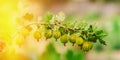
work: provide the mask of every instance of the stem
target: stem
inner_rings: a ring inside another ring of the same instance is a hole
[[[39,39],[37,39],[37,42],[39,42]]]
[[[57,41],[56,37],[55,40]]]
[[[49,38],[44,39],[47,41],[48,39]]]
[[[71,45],[74,46],[74,43]]]
[[[64,46],[66,46],[66,43],[64,43]]]
[[[23,26],[23,28],[30,25],[34,25],[38,24],[45,25],[52,25],[61,27],[67,30],[72,30],[76,32],[79,32],[79,30],[74,29],[66,27],[62,25],[58,24],[49,24],[41,23],[33,22],[35,23],[31,23]]]
[[[79,29],[77,29],[69,28],[59,24],[48,24],[44,23],[32,22],[34,23],[27,24],[19,28],[18,29],[12,37],[14,38],[17,34],[18,33],[22,30],[21,29],[25,28],[27,26],[39,24],[44,25],[49,25],[58,26],[63,28],[67,30],[72,30],[76,32],[80,32]]]

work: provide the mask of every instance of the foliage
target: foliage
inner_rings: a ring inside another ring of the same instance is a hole
[[[82,50],[86,52],[92,49],[92,48],[97,41],[99,41],[101,44],[106,45],[106,42],[102,39],[106,36],[107,36],[106,32],[104,30],[93,24],[90,24],[86,22],[81,22],[83,21],[77,22],[80,20],[78,19],[79,20],[75,19],[74,23],[73,21],[70,22],[66,21],[66,17],[65,19],[66,15],[62,12],[61,12],[56,15],[52,13],[48,12],[47,12],[44,17],[43,22],[39,22],[39,23],[37,22],[33,24],[28,24],[27,26],[34,25],[39,28],[36,28],[37,30],[38,31],[33,33],[33,37],[39,42],[39,38],[40,39],[42,38],[42,34],[46,39],[47,40],[53,38],[57,41],[58,40],[62,41],[60,42],[62,43],[66,46],[67,43],[69,42],[73,44],[73,46],[76,45],[78,45],[81,49]],[[27,35],[26,33],[25,36]],[[42,29],[44,30],[41,30]]]
[[[57,51],[53,43],[49,43],[47,46],[46,50],[44,50],[46,51],[41,54],[43,55],[38,56],[38,58],[36,59],[41,60],[61,60],[60,56],[61,58],[63,55],[63,58],[61,59],[68,60],[84,60],[84,53],[81,51],[74,52],[74,50],[68,49],[64,54],[64,55],[57,52]],[[47,57],[47,58],[46,59],[46,57]]]
[[[73,50],[68,50],[66,54],[66,60],[84,60],[84,53],[80,52],[77,53],[77,54],[72,51]]]
[[[38,57],[38,60],[60,60],[60,55],[56,50],[53,44],[54,43],[49,43],[47,46],[46,50],[43,54],[42,52],[42,55]]]
[[[6,45],[6,42],[5,44],[0,41],[0,52],[1,54],[5,52],[5,53],[8,52],[7,54],[9,58],[9,59],[14,60],[22,59],[23,60],[29,60],[28,56],[25,56],[22,52],[21,54],[22,49],[26,49],[25,53],[26,52],[30,54],[27,55],[30,55],[30,59],[35,59],[37,58],[39,60],[61,60],[61,54],[57,52],[57,51],[53,45],[52,45],[53,43],[50,43],[47,47],[46,51],[41,55],[38,57],[35,56],[38,54],[40,53],[36,50],[37,49],[41,47],[38,47],[41,42],[41,40],[46,40],[46,42],[43,43],[42,48],[44,44],[45,43],[47,43],[47,41],[51,41],[53,42],[55,40],[56,43],[58,41],[60,43],[57,43],[58,45],[63,44],[62,47],[67,46],[71,44],[73,49],[75,48],[77,49],[76,53],[69,49],[63,58],[63,59],[68,60],[84,60],[84,53],[85,53],[92,49],[96,42],[98,45],[97,41],[99,41],[101,45],[106,45],[106,41],[104,41],[105,36],[107,36],[106,32],[98,26],[94,25],[96,24],[87,23],[89,22],[84,22],[79,19],[72,17],[68,18],[68,16],[66,19],[66,15],[62,12],[55,14],[49,12],[47,13],[46,13],[44,17],[39,21],[33,20],[34,17],[33,14],[27,13],[18,20],[21,20],[23,22],[20,28],[21,29],[17,31],[13,37],[13,41],[9,42],[11,43]],[[118,24],[115,24],[118,22],[114,22],[114,26],[117,26],[113,29],[116,31],[119,31]],[[115,46],[115,48],[119,48],[119,45]],[[35,53],[35,55],[33,54],[34,52],[38,52],[38,53]],[[12,54],[13,54],[13,56],[9,56]],[[1,60],[5,60],[7,59],[3,59]],[[120,36],[118,35],[117,35],[118,37]],[[72,19],[71,21],[69,20]],[[19,56],[21,57],[16,57]],[[15,57],[17,58],[12,58]],[[10,37],[9,39],[11,39]],[[34,44],[35,42],[35,46]],[[19,54],[20,53],[20,56]]]
[[[120,50],[120,45],[119,45],[119,42],[120,42],[120,37],[119,36],[120,36],[120,28],[119,28],[120,27],[120,24],[119,24],[120,23],[120,18],[119,15],[118,16],[115,16],[113,17],[111,22],[112,22],[112,26],[113,28],[111,28],[113,30],[109,32],[110,34],[109,38],[111,38],[110,40],[110,44],[111,44],[111,49],[113,49],[113,50]],[[112,38],[111,37],[112,37]]]

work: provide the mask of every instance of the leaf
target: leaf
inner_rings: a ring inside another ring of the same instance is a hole
[[[62,24],[67,27],[71,27],[71,22],[66,22],[66,24]]]
[[[93,27],[93,31],[96,31],[97,28],[98,30],[98,28],[94,23]]]
[[[52,19],[50,21],[51,24],[55,24],[57,22],[55,18],[55,15],[53,15]]]
[[[74,56],[73,58],[74,55],[74,52],[72,50],[68,50],[65,57],[66,57],[66,60],[73,60]]]
[[[39,56],[38,57],[36,60],[60,60],[60,56],[61,56],[56,50],[55,45],[54,47],[54,43],[50,42],[46,47],[45,51]]]
[[[95,35],[99,38],[103,38],[107,36],[107,32],[106,34],[103,30],[97,30],[99,31],[95,31]]]
[[[94,44],[97,40],[96,36],[90,36],[89,35],[88,40],[94,42]]]
[[[67,35],[68,32],[65,28],[61,27],[60,26],[59,31],[60,31],[62,35],[66,33]]]
[[[88,25],[89,24],[84,21],[82,21],[81,23],[80,21],[79,27],[82,27],[79,29],[85,29]]]
[[[99,38],[99,42],[104,45],[107,45],[105,41]]]
[[[69,29],[69,31],[70,35],[74,33],[75,33],[75,31],[71,29]]]
[[[90,31],[88,32],[93,32],[93,29],[91,24],[88,29]]]
[[[47,12],[44,17],[45,23],[48,23],[49,25],[51,18],[52,20],[53,14],[49,12]]]
[[[98,30],[96,31],[95,32],[95,33],[98,37],[105,32],[102,31],[104,30]]]
[[[76,52],[73,51],[75,50],[67,50],[66,54],[65,55],[66,60],[86,60],[84,59],[85,57],[85,56],[83,52],[82,51]]]
[[[57,16],[56,14],[56,20],[59,22],[61,22],[65,20],[65,14],[62,12],[60,12],[60,14],[59,12]]]

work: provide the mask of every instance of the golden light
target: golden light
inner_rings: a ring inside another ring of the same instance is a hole
[[[16,15],[18,10],[17,6],[18,2],[18,0],[0,0],[0,34],[5,38],[7,38],[11,36],[11,33],[12,35],[16,28],[16,27],[15,23],[16,25],[15,20],[14,18],[16,17],[13,15]]]
[[[29,0],[0,0],[0,51],[2,51],[2,49],[4,48],[4,52],[0,52],[0,60],[30,60],[31,58],[27,56],[25,56],[25,54],[23,54],[23,52],[21,53],[21,49],[18,48],[17,44],[20,44],[21,45],[23,43],[23,41],[20,41],[20,39],[18,39],[18,41],[14,40],[17,39],[16,37],[17,35],[15,35],[18,30],[20,26],[19,23],[24,23],[22,22],[24,19],[21,20],[21,19],[18,18],[22,17],[25,13],[31,12],[36,14],[39,15],[41,13],[41,11],[39,13],[37,12],[38,8],[39,10],[42,10],[42,8],[39,8],[39,3],[37,7],[35,7],[35,9],[33,9],[33,8],[31,9],[31,7],[30,8],[27,8],[25,9],[25,6],[26,6],[26,1],[29,2]],[[29,46],[27,46],[28,48],[25,47],[27,51],[28,49],[34,49],[34,47],[32,48],[31,47],[29,48]],[[5,45],[5,49],[1,41],[3,41],[5,44],[4,44]],[[36,6],[36,3],[33,4]],[[29,11],[29,9],[31,9],[31,10]],[[33,7],[33,5],[31,5]],[[18,19],[19,21],[17,21]],[[29,44],[31,46],[31,44]],[[35,48],[37,48],[36,46]],[[25,51],[24,53],[26,53]],[[33,10],[33,11],[30,11]],[[25,6],[24,5],[25,4]],[[34,11],[34,10],[36,10]],[[21,16],[21,15],[23,15]],[[18,22],[20,22],[18,23]],[[25,2],[24,1],[25,1]],[[19,36],[18,36],[19,37]],[[31,42],[30,42],[31,43]],[[32,51],[32,50],[31,51]],[[11,55],[12,54],[12,55]]]
[[[14,46],[11,45],[12,41],[13,41],[12,37],[15,32],[17,29],[16,23],[15,19],[18,14],[18,4],[19,0],[0,0],[0,40],[4,41],[6,45],[5,52],[1,53],[0,54],[3,54],[0,56],[0,60],[5,60],[10,59],[15,60],[13,59],[14,57],[14,53],[15,51]],[[12,56],[10,55],[13,54]]]

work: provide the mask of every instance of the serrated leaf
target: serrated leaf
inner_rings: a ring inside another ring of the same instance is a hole
[[[99,38],[99,42],[104,45],[107,45],[105,41]]]
[[[95,33],[98,38],[103,38],[107,36],[107,32],[106,34],[103,30],[97,30],[99,31],[95,31]]]
[[[52,20],[53,14],[49,12],[48,12],[44,15],[45,24],[46,23],[48,23],[49,25],[51,18]]]
[[[95,25],[93,25],[93,31],[97,31],[95,30],[99,28]]]
[[[91,24],[88,29],[89,32],[93,32],[93,28]]]
[[[84,29],[89,25],[84,21],[79,24],[80,29]]]

